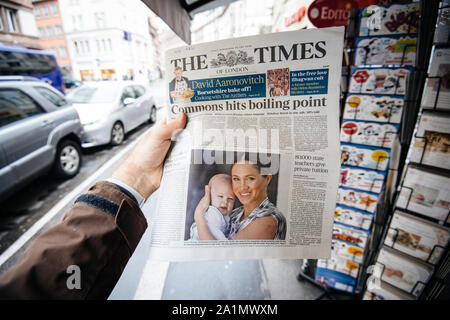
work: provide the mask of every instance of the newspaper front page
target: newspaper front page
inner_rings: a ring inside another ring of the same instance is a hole
[[[339,93],[341,73],[344,27],[278,33],[219,41],[177,48],[166,52],[166,75],[169,119],[184,111],[188,119],[187,128],[179,133],[167,159],[154,213],[149,222],[151,229],[151,242],[150,257],[154,259],[177,261],[227,259],[286,258],[329,258],[330,254],[334,212],[340,171],[339,118]]]

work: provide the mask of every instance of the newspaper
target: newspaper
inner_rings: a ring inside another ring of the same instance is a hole
[[[339,98],[344,28],[343,27],[285,32],[225,40],[177,48],[166,52],[166,74],[169,118],[174,118],[182,111],[189,117],[186,129],[180,132],[166,162],[155,211],[149,222],[152,236],[150,255],[153,259],[179,261],[225,259],[287,258],[329,258],[331,253],[331,241],[340,167],[339,124]]]

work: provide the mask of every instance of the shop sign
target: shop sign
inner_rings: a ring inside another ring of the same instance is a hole
[[[308,13],[308,17],[312,24],[318,28],[336,26],[343,26],[347,25],[348,20],[350,12],[352,8],[358,9],[358,2],[354,0],[336,1],[334,0],[316,0],[309,6]]]
[[[286,27],[287,27],[293,24],[302,20],[306,13],[306,7],[304,6],[302,6],[293,14],[291,16],[287,17],[284,18],[285,26]]]

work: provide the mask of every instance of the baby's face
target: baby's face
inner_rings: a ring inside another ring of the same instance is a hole
[[[233,192],[231,182],[221,181],[215,181],[211,187],[211,205],[217,208],[223,215],[227,215],[233,208],[235,199],[235,196]]]

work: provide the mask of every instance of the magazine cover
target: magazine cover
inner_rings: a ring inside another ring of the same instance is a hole
[[[339,204],[369,212],[370,213],[374,213],[378,202],[378,194],[370,192],[366,192],[359,190],[357,190],[340,186],[338,189],[337,200],[337,204]]]
[[[362,36],[378,35],[401,34],[409,34],[418,32],[419,16],[419,3],[411,3],[409,4],[375,5],[365,7],[360,9],[360,22],[359,35]]]
[[[435,36],[434,41],[436,43],[448,43],[450,31],[450,8],[443,2],[438,14],[438,22],[436,26]]]
[[[349,226],[346,226],[339,223],[335,223],[333,227],[333,238],[337,240],[345,241],[346,242],[357,246],[361,248],[365,248],[370,232],[366,230],[361,229]]]
[[[416,51],[417,35],[399,35],[397,36],[382,36],[358,38],[356,41],[355,50],[354,65],[362,66],[365,65],[409,65],[413,66],[415,62]]]
[[[360,266],[359,264],[350,260],[342,258],[332,255],[332,259],[319,259],[317,262],[317,266],[316,270],[315,277],[316,282],[323,284],[327,286],[338,290],[345,291],[353,294],[357,284],[357,278]]]
[[[398,134],[398,130],[399,126],[395,124],[386,124],[366,122],[359,121],[343,120],[342,122],[340,138],[341,138],[341,142],[346,142],[356,144],[376,146],[391,149]]]
[[[344,110],[343,119],[368,121],[373,122],[400,123],[402,119],[402,115],[404,102],[404,98],[401,96],[366,95],[360,94],[351,94],[347,96]]]
[[[385,239],[385,245],[386,245],[432,264],[437,263],[442,253],[450,238],[450,233],[449,229],[397,210],[395,211],[390,224],[388,232]]]
[[[429,67],[428,74],[425,84],[422,97],[422,107],[426,108],[450,110],[450,48],[436,48],[434,47]]]
[[[405,95],[406,75],[413,69],[410,67],[405,67],[403,68],[352,68],[349,86],[349,92],[352,93],[382,94],[393,95]]]
[[[362,300],[415,300],[415,297],[406,293],[383,281],[371,277],[369,282],[368,280],[368,284]]]
[[[420,121],[411,142],[409,154],[410,161],[427,165],[446,169],[450,169],[450,116],[448,115],[433,113],[424,111],[420,117]]]
[[[443,221],[450,222],[449,216],[450,204],[450,178],[423,170],[409,165],[406,171],[403,181],[396,203],[396,207],[409,210],[438,220]]]
[[[420,294],[432,273],[432,267],[424,263],[415,260],[400,252],[392,251],[394,250],[384,247],[380,251],[376,263],[384,268],[380,279],[415,296],[421,295]]]
[[[355,145],[353,144],[341,143],[341,165],[359,167],[378,170],[384,171],[389,168],[390,153],[390,149],[384,149],[375,147]]]
[[[364,254],[364,249],[344,241],[333,239],[331,244],[332,250],[332,257],[334,254],[334,256],[347,259],[357,263],[362,263],[363,258]]]
[[[334,221],[343,224],[367,230],[369,230],[371,226],[373,218],[373,215],[361,210],[356,209],[347,207],[342,205],[337,205],[335,210]]]

